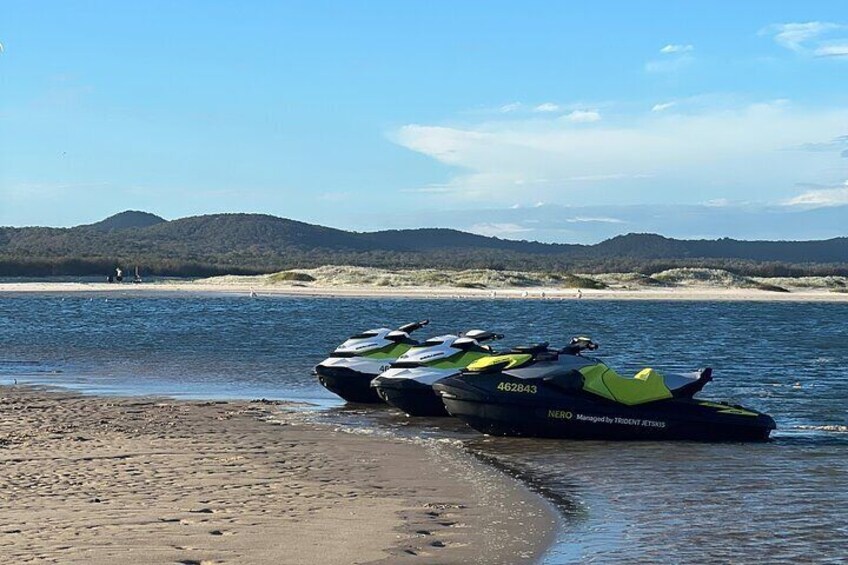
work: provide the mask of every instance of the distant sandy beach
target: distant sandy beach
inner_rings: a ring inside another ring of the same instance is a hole
[[[751,288],[727,288],[692,285],[672,287],[658,287],[583,289],[540,287],[515,287],[484,289],[429,286],[398,286],[294,284],[265,284],[251,280],[239,281],[237,277],[221,277],[226,280],[209,279],[194,281],[173,281],[136,284],[81,283],[65,282],[0,282],[0,294],[29,293],[86,293],[111,295],[202,294],[219,294],[263,297],[268,296],[316,297],[456,299],[599,300],[666,300],[713,301],[848,302],[848,293],[816,288],[789,288],[790,292],[776,292]]]
[[[550,542],[557,521],[549,506],[516,481],[448,445],[407,442],[346,433],[306,422],[271,402],[210,402],[85,396],[30,387],[0,387],[0,499],[4,508],[0,521],[0,560],[4,563],[47,562],[201,564],[235,563],[270,564],[335,563],[534,563]]]

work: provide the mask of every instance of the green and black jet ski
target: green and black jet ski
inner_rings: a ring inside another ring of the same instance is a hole
[[[622,377],[597,358],[581,355],[583,351],[596,349],[597,345],[587,338],[574,338],[567,347],[556,351],[545,344],[517,348],[506,354],[481,359],[471,364],[461,374],[443,379],[434,384],[434,390],[440,394],[448,412],[477,430],[490,435],[528,436],[557,438],[631,440],[766,441],[776,425],[770,416],[744,407],[692,398],[713,376],[709,368],[690,374],[662,374],[648,367],[631,378]]]
[[[449,334],[431,338],[406,352],[393,362],[388,370],[382,373],[372,381],[371,385],[387,403],[402,410],[410,416],[448,416],[441,398],[433,390],[432,385],[440,379],[457,374],[471,363],[487,356],[496,355],[491,347],[483,343],[493,340],[502,339],[502,335],[482,330],[470,330],[459,335]]]
[[[420,342],[410,338],[411,333],[427,325],[429,320],[404,325],[394,330],[385,327],[369,330],[350,337],[333,351],[328,358],[314,367],[321,385],[349,402],[368,403],[381,403],[382,400],[370,385],[372,380],[378,375],[389,368],[392,362]]]

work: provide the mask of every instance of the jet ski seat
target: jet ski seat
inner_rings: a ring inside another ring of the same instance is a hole
[[[584,378],[583,390],[625,405],[637,405],[660,400],[672,398],[673,396],[662,375],[658,372],[650,368],[643,369],[632,378],[623,377],[607,366],[601,363],[579,369]]]

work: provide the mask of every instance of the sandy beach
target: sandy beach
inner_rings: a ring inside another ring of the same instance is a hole
[[[550,543],[557,519],[545,502],[513,479],[450,446],[395,440],[347,433],[308,423],[281,404],[249,401],[212,402],[85,396],[33,387],[0,387],[0,462],[3,468],[0,496],[4,510],[0,519],[0,561],[7,563],[159,563],[206,564],[231,563],[532,563]]]
[[[791,288],[789,292],[776,292],[751,288],[727,288],[693,285],[670,287],[655,287],[588,289],[539,287],[513,287],[490,289],[461,288],[438,286],[375,286],[371,285],[263,284],[247,277],[241,282],[238,277],[227,277],[223,280],[209,279],[194,281],[173,281],[136,284],[81,283],[73,282],[0,282],[0,294],[33,293],[72,293],[152,295],[213,294],[252,296],[332,297],[363,298],[480,299],[553,300],[662,300],[717,301],[848,302],[848,293],[808,287]]]

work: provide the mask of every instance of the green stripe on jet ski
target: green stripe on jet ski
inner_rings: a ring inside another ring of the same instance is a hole
[[[758,414],[754,412],[738,407],[725,404],[709,402],[707,401],[698,401],[699,405],[717,409],[719,413],[726,414],[731,414],[745,416],[752,416],[756,417]]]
[[[479,359],[490,356],[490,354],[482,352],[459,352],[447,358],[438,360],[431,363],[426,363],[426,366],[437,369],[463,369]]]
[[[376,359],[396,359],[408,351],[412,347],[408,344],[400,343],[394,343],[372,351],[362,354],[361,357]]]

